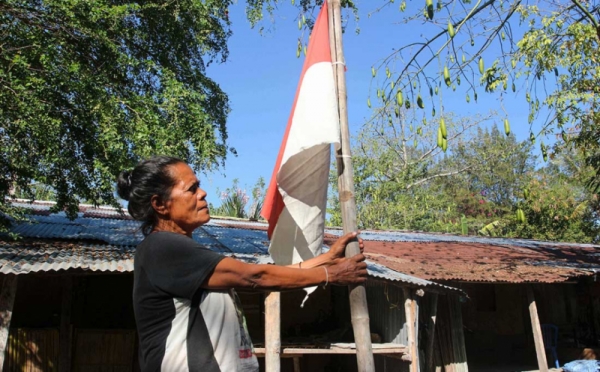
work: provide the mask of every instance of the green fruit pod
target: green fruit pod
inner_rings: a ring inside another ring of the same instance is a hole
[[[406,100],[405,103],[405,107],[406,109],[410,109],[411,106],[410,101]]]
[[[386,67],[386,77],[389,78],[391,77],[391,73],[388,67]]]
[[[415,149],[418,145],[418,143],[416,139],[413,141],[413,146]]]
[[[307,53],[307,49],[305,45],[303,48],[303,53],[305,57]]]
[[[568,137],[565,131],[562,131],[561,134],[562,139],[564,142],[568,142]]]
[[[437,96],[439,92],[439,90],[437,86],[436,86],[434,91]]]
[[[512,59],[511,61],[511,65],[514,70],[516,68],[516,64],[517,64],[516,60]]]
[[[439,128],[438,126],[437,137],[437,146],[441,148],[443,144],[443,137],[440,126]]]
[[[417,104],[419,108],[424,109],[424,103],[422,98],[419,93],[417,97]]]
[[[371,70],[372,74],[372,77],[375,77],[376,75],[376,71],[374,67],[373,66]]]
[[[501,39],[504,40],[505,40],[505,36],[506,38],[504,31],[502,31],[501,34]]]
[[[444,138],[442,141],[442,149],[445,153],[447,149],[447,139]]]
[[[298,29],[301,30],[302,28],[302,24],[301,20],[298,20]]]
[[[471,43],[470,41],[472,48],[475,44],[474,39],[471,39]]]
[[[370,97],[367,101],[367,105],[370,109],[371,108],[371,104]]]
[[[516,212],[517,221],[520,223],[524,223],[525,222],[525,218],[523,210],[520,208],[518,208]]]
[[[559,76],[559,72],[557,68],[555,66],[554,70],[555,76],[558,77]]]
[[[470,97],[468,93],[466,96],[466,102],[469,103],[470,103]]]
[[[394,89],[395,85],[395,83],[393,80],[391,83],[391,89]]]
[[[451,22],[452,21],[448,21],[448,33],[450,38],[453,38],[455,35],[455,31],[453,26]]]
[[[302,15],[302,23],[305,24],[306,24],[306,20],[305,15]]]
[[[443,73],[445,84],[449,87],[451,84],[450,74],[447,66],[445,66],[444,69]]]
[[[399,117],[399,108],[397,105],[394,109],[395,116],[398,117]]]
[[[512,84],[512,91],[515,92],[516,92],[516,86],[514,82]]]
[[[509,120],[506,117],[504,120],[504,129],[506,136],[509,136],[511,131],[510,126]]]
[[[399,8],[401,12],[404,12],[406,8],[406,1],[402,1],[402,3],[401,3]]]
[[[466,62],[466,58],[464,54],[462,56],[462,63],[465,63]]]
[[[440,118],[440,124],[439,128],[443,138],[446,139],[447,137],[447,130],[445,122],[445,120],[442,116],[442,118]]]
[[[422,128],[420,127],[418,127],[416,132],[417,132],[418,135],[422,135]]]
[[[429,89],[430,96],[433,97],[433,89],[431,86]]]
[[[430,20],[432,20],[434,16],[434,13],[433,0],[426,0],[426,4],[427,16]]]
[[[402,105],[404,101],[403,100],[403,95],[402,91],[398,91],[396,97],[397,103],[400,107]]]
[[[535,144],[536,139],[533,133],[530,132],[530,134],[529,138],[531,143],[534,144]]]
[[[416,81],[413,81],[413,85],[412,83],[414,89],[418,88],[417,87],[417,85]]]
[[[436,113],[435,107],[433,107],[432,110],[432,117],[435,117]]]
[[[507,80],[504,80],[503,85],[503,90],[507,90]]]
[[[483,75],[485,70],[484,65],[484,61],[482,57],[480,57],[479,60],[478,64],[479,68],[479,73]]]
[[[530,194],[528,189],[527,188],[523,190],[524,199],[527,200],[529,199]]]

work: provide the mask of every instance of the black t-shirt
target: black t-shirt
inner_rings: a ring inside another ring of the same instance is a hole
[[[156,232],[147,236],[137,248],[134,263],[134,285],[133,294],[134,308],[140,343],[140,364],[142,372],[167,371],[222,371],[215,355],[207,324],[200,308],[209,291],[202,290],[201,285],[224,257],[203,247],[185,235],[167,232]]]

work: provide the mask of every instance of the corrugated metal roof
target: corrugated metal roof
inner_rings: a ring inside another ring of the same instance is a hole
[[[70,220],[63,214],[42,215],[32,214],[29,222],[16,224],[11,231],[17,233],[25,240],[19,241],[0,240],[0,273],[24,274],[41,271],[52,271],[72,269],[85,269],[95,271],[114,271],[123,272],[132,271],[135,246],[143,240],[143,236],[139,230],[140,223],[129,219],[99,218],[87,217],[95,214],[88,209],[84,212],[80,212],[75,220]],[[192,237],[202,245],[216,252],[252,263],[272,263],[268,250],[269,242],[264,224],[231,220],[212,220],[211,222],[195,230]],[[423,287],[435,287],[442,290],[460,291],[457,289],[394,271],[376,262],[368,262],[368,273],[373,277]]]
[[[373,231],[367,230],[360,233],[365,242],[367,257],[381,266],[370,271],[374,277],[379,271],[384,278],[392,280],[394,273],[402,272],[411,278],[415,276],[430,280],[454,280],[496,282],[561,282],[577,276],[593,275],[600,270],[600,245],[538,241],[523,239],[516,239],[400,231]],[[40,225],[22,225],[15,231],[27,236],[41,238],[52,238],[87,239],[102,241],[114,245],[135,245],[143,238],[137,230],[137,222],[129,220],[117,220],[106,218],[86,218],[85,213],[91,214],[94,209],[87,205],[76,221],[69,221],[64,215],[34,216]],[[196,231],[193,238],[210,248],[223,253],[231,252],[267,254],[268,240],[265,232],[267,224],[233,219],[214,219]],[[330,244],[335,237],[342,234],[341,229],[326,229],[326,244]],[[401,278],[397,280],[408,283],[411,279]],[[50,224],[59,224],[61,231]],[[37,209],[35,203],[28,208]]]

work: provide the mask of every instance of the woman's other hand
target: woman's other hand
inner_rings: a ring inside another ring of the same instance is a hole
[[[331,245],[329,252],[330,258],[332,260],[345,257],[345,251],[347,244],[357,239],[359,246],[361,255],[364,250],[364,243],[361,237],[357,237],[359,232],[351,232],[346,234],[335,241],[335,243]]]

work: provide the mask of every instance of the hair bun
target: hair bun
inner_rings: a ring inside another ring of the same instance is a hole
[[[129,200],[131,192],[131,171],[125,170],[119,174],[117,181],[117,192],[120,197],[125,200]]]

